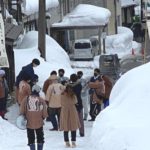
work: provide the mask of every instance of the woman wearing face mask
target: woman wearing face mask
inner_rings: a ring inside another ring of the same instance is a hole
[[[96,68],[95,70],[94,68],[94,73],[93,78],[92,76],[89,83],[90,91],[89,89],[90,101],[90,110],[89,115],[90,113],[91,119],[88,121],[95,121],[96,116],[98,115],[101,110],[101,105],[96,102],[93,100],[93,96],[95,91],[94,88],[91,87],[92,83],[94,83],[98,81],[102,81],[100,74],[100,69]]]

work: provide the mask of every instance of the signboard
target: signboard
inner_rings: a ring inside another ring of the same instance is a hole
[[[9,67],[8,59],[5,46],[5,39],[4,24],[2,15],[0,12],[0,68],[3,67]]]

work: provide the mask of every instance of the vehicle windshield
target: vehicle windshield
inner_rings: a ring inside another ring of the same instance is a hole
[[[81,49],[90,48],[90,46],[91,48],[90,43],[75,43],[75,49]]]

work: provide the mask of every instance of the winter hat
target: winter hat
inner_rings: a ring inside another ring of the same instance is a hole
[[[32,93],[39,93],[41,89],[42,88],[38,85],[34,85],[32,88]]]
[[[5,75],[5,71],[1,69],[0,72],[0,77],[3,77]]]

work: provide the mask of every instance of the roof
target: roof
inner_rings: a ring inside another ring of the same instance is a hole
[[[51,25],[53,30],[61,30],[78,29],[94,29],[106,26],[108,24],[111,13],[108,9],[92,5],[86,4],[79,4],[69,13],[65,15],[61,21],[61,22],[54,23]]]
[[[130,7],[134,6],[139,5],[139,2],[134,0],[121,0],[121,7],[123,8]]]
[[[12,45],[12,44],[16,39],[17,41],[17,39],[23,30],[23,26],[21,25],[16,25],[9,23],[5,23],[5,34],[6,44],[11,45]]]

